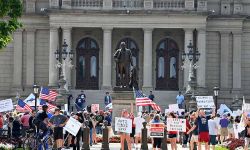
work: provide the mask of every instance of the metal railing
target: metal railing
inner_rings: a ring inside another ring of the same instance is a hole
[[[72,8],[94,8],[92,9],[101,8],[103,7],[103,0],[72,0],[71,3]]]
[[[171,10],[183,10],[185,7],[185,0],[154,0],[153,7],[154,9],[158,9]]]

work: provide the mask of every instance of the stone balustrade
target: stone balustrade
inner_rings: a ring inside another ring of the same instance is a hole
[[[206,4],[204,9],[204,5],[202,5],[203,9],[195,8],[194,1],[195,0],[50,0],[50,8],[74,9],[86,9],[84,10],[92,9],[96,10],[100,9],[109,10],[122,10],[126,9],[133,10],[178,10],[182,11],[186,10],[190,10],[207,11]],[[197,0],[200,1],[205,2],[208,0]],[[61,3],[59,2],[62,1]]]

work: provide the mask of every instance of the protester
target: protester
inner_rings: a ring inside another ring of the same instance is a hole
[[[106,92],[106,94],[104,98],[105,110],[107,109],[106,106],[111,103],[112,103],[112,99],[109,93],[110,92]]]
[[[58,150],[61,150],[63,147],[63,128],[65,125],[67,121],[67,117],[63,115],[60,114],[60,109],[58,108],[56,108],[53,116],[52,117],[49,121],[49,124],[50,122],[52,129],[53,127],[54,135],[54,139],[56,142],[56,146]]]
[[[80,142],[82,134],[82,129],[80,129],[77,134],[77,135],[72,138],[73,142],[74,140],[73,145],[73,150],[81,150],[80,146]],[[74,118],[75,119],[79,121],[81,123],[85,122],[84,121],[82,114],[79,112],[77,113],[73,116]]]
[[[76,103],[75,101],[77,111],[81,111],[85,108],[86,98],[86,94],[85,96],[84,91],[81,91],[81,95],[80,93],[76,99]]]
[[[0,112],[0,137],[2,134],[3,127],[4,123],[4,120],[2,114]]]
[[[212,150],[215,150],[216,141],[216,137],[218,133],[217,134],[218,130],[218,127],[216,121],[213,119],[216,117],[213,116],[212,115],[210,120],[208,120],[209,133],[210,139],[210,145],[212,145]]]
[[[221,142],[224,142],[225,141],[227,136],[228,136],[228,129],[229,121],[227,117],[227,116],[226,112],[224,115],[223,113],[223,117],[220,121],[221,131],[221,140],[220,138]]]
[[[191,116],[190,114],[191,128],[194,127],[193,131],[191,132],[189,132],[192,130],[188,130],[187,134],[190,134],[191,133],[190,146],[190,149],[193,150],[194,150],[194,143],[198,144],[198,124],[196,116],[196,113],[194,112],[192,112]]]
[[[177,150],[177,143],[176,145],[177,139],[177,131],[169,131],[168,134],[168,138],[170,142],[171,146],[171,149],[173,150]],[[168,118],[177,118],[174,113],[170,113],[168,116]]]
[[[229,122],[228,127],[228,138],[235,138],[234,127],[233,129],[234,119],[232,115],[231,117],[229,112],[228,117]]]
[[[132,150],[131,143],[130,134],[124,133],[121,132],[120,134],[120,138],[121,150],[124,150],[124,144],[125,140],[126,140],[128,148],[128,150]],[[125,108],[124,110],[123,108],[121,117],[129,119],[129,114],[127,110]]]
[[[12,136],[13,138],[17,138],[18,139],[20,137],[21,133],[21,125],[19,116],[15,116],[13,121],[12,132]]]
[[[23,116],[21,117],[22,129],[22,136],[24,137],[26,133],[26,131],[30,128],[29,123],[29,119],[30,117],[29,112],[25,112]]]
[[[154,95],[151,90],[150,93],[148,97],[150,100],[154,101],[155,96]],[[148,106],[149,110],[147,111],[151,112],[151,106]]]

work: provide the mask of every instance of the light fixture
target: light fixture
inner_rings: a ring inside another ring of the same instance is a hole
[[[37,85],[33,85],[33,90],[35,94],[38,94],[39,92],[39,88],[41,88]]]
[[[218,88],[217,86],[213,88],[214,94],[214,96],[218,96],[219,94],[219,89],[220,91],[219,86]]]

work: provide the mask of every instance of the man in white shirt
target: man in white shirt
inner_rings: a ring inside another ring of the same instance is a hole
[[[143,127],[143,122],[145,122],[145,120],[142,116],[142,113],[140,112],[138,112],[138,116],[134,118],[135,130],[136,135],[135,136],[136,149],[137,149],[139,141],[140,138],[141,140],[141,130]]]
[[[210,143],[212,146],[212,150],[215,150],[216,141],[216,137],[218,133],[218,128],[217,123],[214,119],[214,116],[212,116],[210,120],[208,120],[209,133],[210,137]]]

